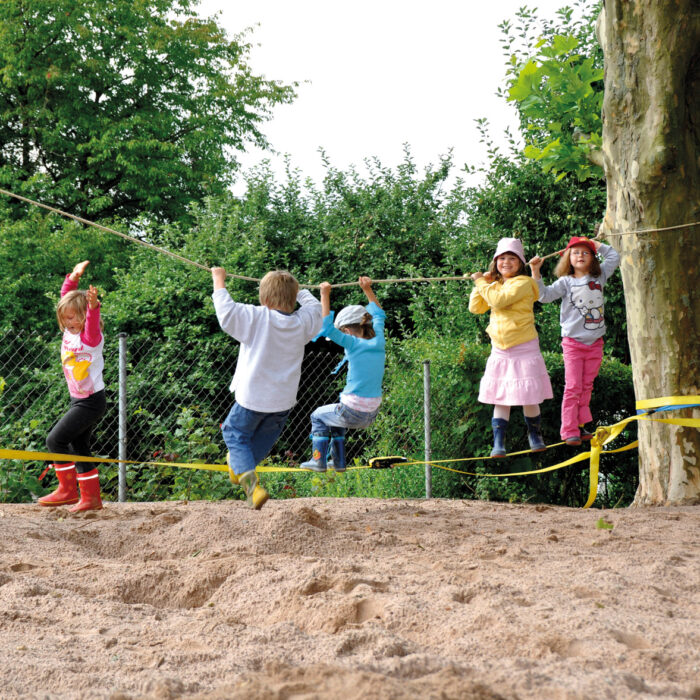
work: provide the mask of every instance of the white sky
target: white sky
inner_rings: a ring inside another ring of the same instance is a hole
[[[324,173],[318,149],[323,146],[334,168],[345,169],[352,163],[364,172],[363,159],[377,155],[384,165],[393,167],[403,160],[403,143],[408,142],[418,167],[439,162],[439,156],[453,147],[455,166],[482,164],[487,156],[473,120],[486,116],[495,142],[504,143],[502,133],[507,125],[517,134],[514,108],[494,95],[504,78],[505,60],[501,53],[499,22],[515,18],[516,10],[528,0],[493,0],[486,3],[463,0],[355,0],[351,3],[331,0],[201,0],[200,15],[210,16],[220,11],[219,23],[232,35],[259,23],[252,35],[251,68],[257,73],[283,82],[310,81],[299,86],[297,99],[290,105],[277,106],[273,118],[262,129],[279,154],[287,154],[304,175],[320,182]],[[270,157],[279,176],[283,173],[282,156],[271,156],[255,149],[241,157],[244,169]],[[539,17],[552,18],[567,0],[532,0],[528,6],[538,8]]]

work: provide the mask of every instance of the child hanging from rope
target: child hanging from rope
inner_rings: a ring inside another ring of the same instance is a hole
[[[560,314],[563,353],[565,368],[565,386],[561,409],[561,437],[568,445],[577,446],[584,440],[590,440],[592,436],[592,426],[586,427],[593,420],[589,405],[594,381],[602,362],[605,327],[603,289],[607,280],[619,264],[621,258],[611,246],[583,237],[572,237],[562,254],[554,272],[559,279],[550,286],[544,286],[540,273],[543,259],[536,255],[530,262],[532,275],[539,287],[539,301],[545,303],[562,299]],[[603,257],[602,264],[597,258],[598,252]]]
[[[339,403],[319,407],[311,414],[312,438],[312,459],[299,465],[304,469],[324,473],[328,465],[338,472],[346,470],[345,447],[344,441],[347,428],[366,428],[375,420],[381,403],[385,356],[384,322],[385,315],[371,287],[371,278],[362,275],[358,282],[368,300],[367,306],[356,305],[344,307],[335,319],[330,309],[331,285],[325,282],[320,285],[323,323],[319,336],[326,336],[345,349],[345,356],[334,372],[338,372],[344,363],[348,361],[348,373],[345,387],[341,393]],[[331,446],[332,464],[327,461],[329,442]]]
[[[102,372],[104,364],[103,353],[104,340],[97,289],[91,284],[87,291],[77,289],[79,281],[90,261],[86,260],[77,264],[64,281],[61,290],[61,297],[56,310],[58,324],[63,334],[61,353],[62,364],[70,395],[70,408],[52,429],[47,437],[46,444],[50,452],[91,457],[91,437],[93,428],[105,412],[106,404]],[[74,463],[52,463],[48,468],[54,467],[59,484],[54,492],[38,499],[39,505],[52,507],[77,503],[68,511],[75,512],[102,509],[98,469],[92,463],[82,462]]]
[[[230,388],[235,394],[235,402],[222,426],[222,434],[228,450],[229,477],[234,484],[240,484],[250,505],[257,510],[268,500],[269,494],[258,482],[255,468],[268,454],[282,431],[297,394],[305,345],[316,335],[321,326],[321,305],[309,291],[299,289],[298,281],[287,271],[269,271],[260,282],[259,291],[260,306],[234,302],[225,287],[226,275],[224,268],[214,266],[212,270],[214,307],[221,328],[240,343],[239,358]],[[295,312],[296,302],[301,305]]]
[[[499,242],[488,272],[470,275],[475,282],[469,301],[469,312],[480,314],[491,311],[487,332],[491,338],[492,348],[480,386],[478,401],[494,405],[492,423],[494,442],[491,457],[506,455],[505,438],[510,416],[511,406],[522,405],[528,432],[529,445],[532,450],[538,452],[546,449],[541,433],[540,402],[553,397],[550,381],[540,350],[538,336],[534,322],[533,305],[540,293],[535,281],[525,275],[526,265],[522,242],[514,238],[503,238]]]

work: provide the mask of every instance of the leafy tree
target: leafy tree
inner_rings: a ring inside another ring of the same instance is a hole
[[[573,8],[565,7],[558,12],[558,22],[538,21],[534,11],[523,8],[517,14],[517,42],[512,23],[502,22],[504,52],[509,56],[505,95],[508,100],[516,103],[520,116],[522,134],[526,142],[524,155],[540,162],[545,172],[553,172],[561,180],[569,172],[581,180],[602,177],[601,138],[601,112],[603,93],[603,67],[602,52],[594,34],[595,22],[601,3],[582,0],[577,3],[581,12],[580,18],[575,20]]]
[[[97,286],[101,294],[114,286],[113,280],[114,268],[127,264],[129,257],[133,253],[123,241],[53,215],[47,216],[37,209],[30,209],[23,218],[14,220],[9,212],[10,204],[3,199],[0,203],[0,277],[3,281],[0,291],[0,331],[12,328],[18,331],[24,329],[59,334],[54,312],[63,279],[81,259],[92,261],[84,280]]]
[[[698,68],[700,37],[700,15],[695,0],[641,0],[633,4],[608,0],[598,23],[606,62],[603,149],[608,195],[603,230],[609,232],[622,257],[621,271],[627,300],[627,318],[636,396],[641,399],[697,395],[700,372],[700,266],[700,195],[700,75]],[[700,430],[690,427],[675,427],[643,421],[639,430],[640,486],[635,500],[637,504],[700,503]],[[635,231],[671,227],[686,224],[683,228],[636,235]],[[687,410],[679,415],[700,417],[700,409]]]
[[[566,65],[581,68],[591,78],[595,65],[555,51],[544,54],[545,60],[524,63],[515,58],[510,95],[519,103],[523,123],[537,136],[526,153],[538,157],[546,169],[588,176],[579,159],[568,157],[576,146],[604,169],[608,189],[603,229],[621,253],[628,333],[636,396],[643,399],[696,394],[698,370],[697,347],[700,301],[697,269],[698,247],[697,223],[700,174],[698,160],[700,105],[697,70],[700,23],[694,0],[672,1],[641,0],[633,4],[611,0],[602,7],[596,24],[605,61],[605,74],[600,138],[592,132],[575,146],[576,127],[594,128],[598,107],[594,100],[580,102],[574,120],[567,121],[566,100],[549,88],[550,76],[565,76]],[[700,438],[697,429],[644,422],[640,424],[639,458],[640,480],[636,503],[647,504],[699,502],[700,494],[700,471],[697,466]],[[559,91],[581,92],[573,79],[560,82]],[[552,68],[551,58],[562,62],[559,74]],[[596,82],[582,80],[596,93]],[[671,232],[662,229],[680,225],[685,227]],[[698,415],[698,410],[686,410],[687,415]],[[565,131],[568,145],[558,135]],[[636,233],[651,228],[649,235]],[[558,46],[566,49],[563,37]]]
[[[91,217],[132,217],[143,212],[150,219],[177,220],[185,216],[189,202],[224,192],[237,167],[235,152],[251,141],[263,147],[267,143],[260,129],[275,104],[291,102],[295,89],[254,75],[247,63],[250,46],[243,33],[230,41],[214,20],[200,20],[195,13],[196,0],[4,0],[0,5],[0,186],[51,202],[70,212]]]

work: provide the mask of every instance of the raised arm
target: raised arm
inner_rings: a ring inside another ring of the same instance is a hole
[[[480,294],[479,289],[475,286],[471,291],[469,300],[468,309],[471,313],[478,314],[483,314],[489,311],[489,305]]]
[[[65,296],[65,294],[78,288],[79,281],[89,263],[88,259],[75,265],[71,273],[68,274],[64,279],[61,290],[61,297]]]
[[[331,310],[330,306],[331,284],[325,281],[320,284],[320,294],[322,309],[322,317],[324,318],[329,315]]]
[[[213,284],[214,291],[221,289],[225,289],[226,279],[226,270],[222,267],[213,267],[211,269]]]
[[[88,305],[84,329],[81,335],[82,340],[88,345],[92,347],[98,346],[102,339],[102,334],[100,320],[100,303],[98,299],[98,290],[91,284],[86,293]]]
[[[616,250],[612,246],[595,241],[596,246],[602,258],[601,265],[601,270],[605,281],[608,278],[620,264],[620,256]]]
[[[376,296],[371,287],[372,280],[367,276],[360,276],[358,282],[368,300],[368,303],[374,303],[377,307],[382,308],[378,301]]]

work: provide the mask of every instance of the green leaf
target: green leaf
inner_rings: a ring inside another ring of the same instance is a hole
[[[560,56],[568,54],[578,46],[579,42],[577,38],[573,36],[555,35],[552,40],[551,44],[556,56]]]

